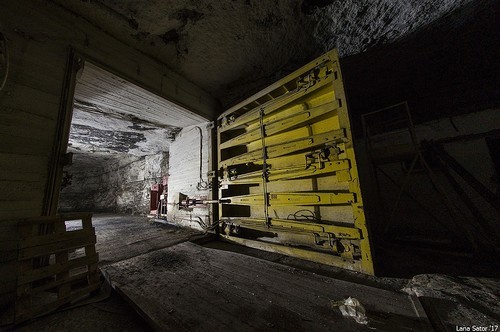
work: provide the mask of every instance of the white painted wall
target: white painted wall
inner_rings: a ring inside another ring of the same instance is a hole
[[[168,214],[167,219],[172,222],[185,226],[201,229],[200,225],[195,221],[198,217],[203,219],[204,223],[209,223],[210,218],[211,208],[194,208],[190,211],[178,210],[178,194],[182,193],[192,198],[199,196],[209,196],[209,190],[198,190],[197,185],[200,181],[200,174],[199,170],[200,162],[200,127],[202,135],[202,177],[204,181],[208,181],[207,176],[211,154],[211,131],[208,127],[210,123],[206,123],[202,123],[197,126],[191,126],[183,128],[176,138],[174,142],[171,143],[169,153],[168,207]]]

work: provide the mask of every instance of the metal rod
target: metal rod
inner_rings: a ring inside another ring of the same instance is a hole
[[[442,146],[438,145],[434,145],[433,147],[437,153],[440,158],[449,166],[473,188],[478,193],[482,196],[485,201],[486,201],[500,213],[500,202],[494,193],[492,192],[463,167],[458,161],[446,152]]]
[[[415,155],[407,174],[401,186],[395,203],[384,229],[384,233],[387,233],[395,216],[398,209],[398,206],[401,199],[406,186],[409,182],[410,180],[411,174],[419,157],[419,155]]]
[[[262,176],[262,181],[264,196],[264,211],[265,215],[266,225],[268,227],[270,226],[269,213],[269,199],[267,191],[267,157],[265,141],[265,132],[263,120],[264,114],[264,110],[262,107],[260,110],[260,114],[259,118],[260,122],[261,140],[262,144],[262,157],[263,161]]]

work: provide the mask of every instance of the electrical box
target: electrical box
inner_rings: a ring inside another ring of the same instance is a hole
[[[358,174],[349,116],[337,51],[333,50],[315,60],[260,92],[224,112],[217,120],[219,185],[219,234],[228,240],[248,246],[372,274],[373,268],[369,235],[365,219],[361,186]]]

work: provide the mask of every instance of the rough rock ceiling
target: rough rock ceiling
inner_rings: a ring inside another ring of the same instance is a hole
[[[180,128],[165,129],[148,124],[139,124],[135,121],[112,117],[102,113],[102,109],[97,110],[86,107],[77,106],[74,110],[69,142],[68,152],[77,153],[90,153],[104,156],[119,153],[125,153],[137,156],[151,155],[160,152],[168,151],[168,147],[173,138]]]
[[[123,41],[158,59],[220,99],[223,105],[227,106],[278,79],[318,55],[334,47],[338,48],[341,56],[356,54],[377,45],[402,39],[466,4],[472,0],[424,0],[420,1],[392,0],[223,0],[174,0],[170,1],[154,0],[52,0],[82,16]]]

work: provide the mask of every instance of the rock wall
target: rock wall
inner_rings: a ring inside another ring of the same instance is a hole
[[[109,157],[74,154],[73,165],[65,168],[65,173],[59,206],[60,212],[88,211],[93,212],[107,212],[144,215],[149,214],[150,196],[151,185],[161,181],[162,176],[167,175],[168,165],[168,153],[158,153],[160,154],[139,157],[123,154],[119,154]]]
[[[360,135],[360,115],[384,107],[407,100],[417,122],[423,122],[448,116],[475,112],[500,105],[498,84],[500,69],[497,59],[500,51],[500,22],[497,18],[500,13],[500,4],[493,0],[479,1],[424,1],[411,3],[406,1],[380,1],[369,6],[366,1],[346,1],[341,4],[337,1],[323,7],[314,5],[310,13],[298,16],[309,23],[301,27],[311,32],[303,44],[302,34],[298,34],[294,44],[283,43],[291,48],[296,48],[291,57],[273,66],[274,72],[265,66],[257,66],[229,84],[219,97],[226,108],[265,87],[333,47],[339,48],[344,81],[352,115],[355,134]],[[270,60],[260,60],[267,65],[279,56],[273,53]],[[319,3],[328,1],[309,1]]]
[[[498,89],[500,22],[497,18],[500,12],[500,2],[493,0],[424,0],[420,1],[364,0],[355,1],[325,0],[291,0],[260,1],[252,0],[162,1],[139,0],[132,2],[109,0],[84,1],[72,0],[53,0],[148,54],[160,60],[187,78],[203,87],[219,100],[223,108],[228,108],[278,80],[328,50],[335,47],[339,49],[355,134],[360,134],[360,114],[403,101],[408,100],[416,121],[420,123],[452,115],[475,112],[500,105]]]
[[[500,2],[492,0],[474,1],[436,21],[420,32],[397,42],[377,46],[365,52],[341,59],[342,68],[350,110],[352,114],[354,131],[357,136],[361,135],[360,115],[407,100],[415,122],[421,123],[450,116],[476,112],[500,106],[500,91],[497,86],[500,79],[500,63],[497,58],[500,51],[500,19]]]

